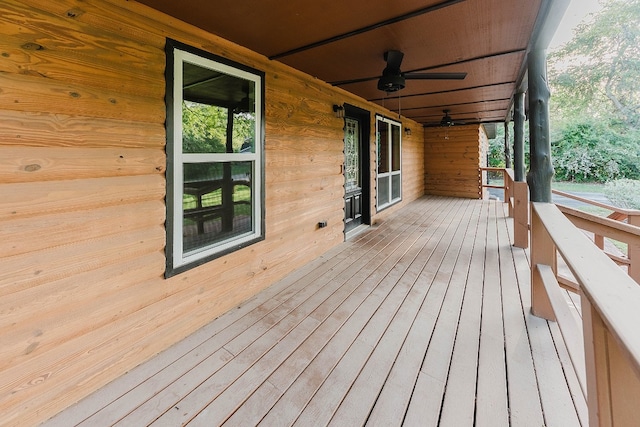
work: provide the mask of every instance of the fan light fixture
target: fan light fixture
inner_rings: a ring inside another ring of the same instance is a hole
[[[449,127],[453,125],[454,123],[452,119],[449,115],[449,111],[451,110],[446,109],[442,111],[445,113],[445,114],[441,120],[440,122],[440,126],[443,127]]]

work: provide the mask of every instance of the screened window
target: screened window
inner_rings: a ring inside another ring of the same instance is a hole
[[[168,158],[167,181],[167,275],[173,274],[263,239],[262,121],[263,89],[263,74],[258,72],[173,42],[168,44],[167,149]]]
[[[401,186],[401,124],[386,118],[378,117],[376,124],[377,156],[377,206],[378,210],[383,209],[400,201],[402,197]]]

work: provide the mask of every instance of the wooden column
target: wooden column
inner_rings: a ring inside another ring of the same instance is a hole
[[[516,92],[514,99],[514,143],[513,148],[514,180],[518,182],[523,182],[526,180],[525,173],[524,139],[525,107],[525,92]]]
[[[549,132],[549,111],[548,104],[550,93],[547,83],[546,66],[546,52],[542,49],[530,51],[528,59],[529,114],[530,138],[530,169],[526,179],[529,185],[531,201],[552,203],[551,183],[554,173],[551,158],[551,152]]]
[[[509,126],[509,122],[505,120],[504,125],[504,142],[505,162],[505,166],[506,168],[510,168],[512,167],[511,162],[511,151],[509,141],[510,143]]]

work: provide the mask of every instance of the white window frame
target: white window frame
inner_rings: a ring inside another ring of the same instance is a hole
[[[215,58],[205,53],[201,55],[179,48],[173,47],[173,81],[168,83],[172,91],[172,115],[172,134],[168,144],[172,145],[167,155],[171,157],[172,167],[171,182],[167,182],[171,187],[172,200],[167,200],[167,215],[172,219],[166,224],[172,228],[168,236],[167,267],[166,276],[168,277],[253,243],[264,238],[263,154],[263,74],[242,69],[240,65],[236,66],[221,62],[222,58]],[[255,128],[254,149],[252,153],[183,153],[182,107],[183,103],[183,66],[185,62],[220,72],[255,83]],[[184,164],[196,163],[233,162],[243,162],[251,161],[253,166],[251,192],[253,206],[251,231],[208,246],[184,252],[183,231],[184,214],[183,205],[184,181]]]
[[[379,125],[381,122],[389,125],[389,131],[387,137],[388,163],[387,168],[388,172],[382,173],[379,172],[379,164],[376,160],[376,205],[378,211],[382,210],[399,202],[402,200],[402,127],[401,123],[383,116],[376,116],[376,159],[379,159],[378,141],[380,137],[379,130]],[[398,128],[399,141],[400,167],[398,171],[393,171],[392,168],[393,151],[391,125]],[[387,203],[381,204],[379,195],[381,190],[380,183],[381,178],[388,178],[389,184],[387,190],[388,192]],[[398,197],[392,198],[393,177],[396,175],[400,181],[400,193]]]

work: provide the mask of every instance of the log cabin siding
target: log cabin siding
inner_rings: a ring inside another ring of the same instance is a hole
[[[483,163],[483,154],[487,139],[484,129],[481,125],[456,125],[449,127],[435,127],[425,128],[425,151],[424,155],[425,167],[425,194],[470,198],[481,198],[482,191],[480,177],[479,168]]]
[[[319,256],[343,241],[343,120],[333,117],[332,105],[346,102],[371,111],[371,176],[375,184],[375,113],[394,114],[281,64],[136,3],[113,0],[4,0],[0,5],[0,264],[0,337],[0,424],[23,425],[39,423],[183,338],[303,264]],[[165,157],[164,48],[166,36],[266,72],[265,87],[266,140],[265,145],[266,240],[165,280]],[[424,133],[421,126],[403,119],[403,125],[412,128],[412,136],[403,136],[403,202],[375,215],[375,185],[371,186],[372,223],[424,194]],[[329,227],[317,229],[319,220],[326,220]]]

